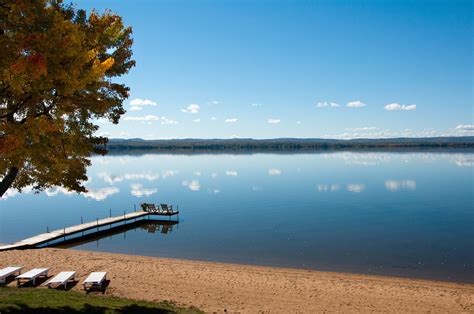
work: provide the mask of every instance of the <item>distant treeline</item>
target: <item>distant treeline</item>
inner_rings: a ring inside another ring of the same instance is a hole
[[[358,139],[346,140],[324,139],[300,139],[296,138],[278,139],[187,139],[165,140],[121,139],[110,139],[106,147],[110,152],[129,150],[176,152],[225,152],[230,151],[234,152],[273,151],[301,151],[334,150],[349,149],[353,150],[364,149],[380,149],[427,148],[474,148],[474,137],[435,137],[431,138],[402,138],[380,139]]]

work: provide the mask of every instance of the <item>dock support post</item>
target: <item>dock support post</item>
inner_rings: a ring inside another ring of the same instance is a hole
[[[83,217],[81,215],[81,224],[83,224]]]
[[[47,233],[49,233],[49,226],[47,226]]]
[[[109,217],[113,217],[111,215],[111,209],[109,207]]]
[[[98,223],[98,218],[96,218],[97,224],[96,223],[97,228],[97,232],[99,228]]]
[[[136,204],[134,204],[134,212],[136,212]]]

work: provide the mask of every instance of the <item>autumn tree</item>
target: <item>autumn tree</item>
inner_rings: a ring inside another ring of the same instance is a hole
[[[102,148],[108,139],[95,135],[99,127],[93,122],[104,118],[116,124],[124,113],[123,102],[128,96],[129,88],[112,80],[128,72],[135,63],[131,58],[132,29],[124,26],[121,17],[109,11],[101,14],[93,10],[90,14],[62,1],[32,0],[0,0],[0,193],[1,197],[10,187],[20,190],[29,187],[40,190],[53,186],[60,186],[78,192],[85,191],[86,170],[92,153],[106,153]]]

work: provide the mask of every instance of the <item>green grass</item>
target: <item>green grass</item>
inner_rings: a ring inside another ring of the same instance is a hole
[[[2,287],[0,290],[0,314],[13,313],[113,313],[204,313],[196,308],[182,308],[177,306],[172,302],[165,301],[157,303],[151,302],[131,300],[122,298],[107,296],[90,295],[74,291],[66,291],[38,288],[8,288]]]

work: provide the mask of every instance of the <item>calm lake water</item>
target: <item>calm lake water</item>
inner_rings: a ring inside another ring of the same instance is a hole
[[[406,153],[378,152],[342,152],[309,154],[187,155],[148,154],[144,155],[113,155],[93,158],[93,163],[89,170],[88,193],[81,195],[54,188],[36,195],[28,190],[21,194],[10,192],[0,203],[0,243],[9,243],[46,231],[80,223],[81,215],[85,222],[109,216],[109,208],[115,216],[131,211],[142,202],[169,203],[180,206],[180,223],[172,226],[149,223],[73,246],[78,249],[178,258],[373,274],[393,275],[467,282],[474,282],[474,154],[460,151]]]

